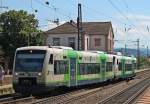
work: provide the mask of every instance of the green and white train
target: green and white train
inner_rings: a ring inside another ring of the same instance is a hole
[[[14,57],[13,78],[13,87],[15,91],[15,92],[24,94],[27,93],[38,93],[54,89],[61,86],[71,87],[76,86],[85,85],[103,82],[110,80],[121,78],[125,79],[134,77],[135,76],[136,62],[136,58],[119,55],[107,54],[103,52],[95,51],[78,51],[71,49],[73,48],[58,46],[54,46],[50,47],[46,46],[28,46],[30,47],[25,47],[19,48],[16,50],[15,59]]]

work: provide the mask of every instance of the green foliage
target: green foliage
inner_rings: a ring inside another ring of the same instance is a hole
[[[141,69],[150,67],[150,62],[147,57],[140,57],[140,67]]]
[[[10,11],[0,14],[0,45],[1,45],[3,50],[5,54],[5,56],[10,57],[10,58],[14,57],[14,53],[16,49],[16,48],[29,45],[42,45],[43,41],[42,35],[40,30],[37,29],[38,23],[38,21],[33,14],[29,14],[25,11],[21,10],[20,11],[10,10]]]

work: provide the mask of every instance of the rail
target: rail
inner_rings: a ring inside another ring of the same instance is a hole
[[[112,95],[113,96],[108,97],[105,99],[97,103],[100,104],[129,104],[143,91],[150,85],[150,77],[147,78],[142,81],[141,81],[133,86],[130,87],[117,93]]]

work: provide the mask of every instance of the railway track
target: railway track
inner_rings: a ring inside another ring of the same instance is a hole
[[[68,94],[61,95],[54,97],[43,99],[37,101],[31,104],[52,104],[50,103],[55,104],[63,104],[61,103],[65,104],[69,104],[72,103],[70,104],[74,103],[77,104],[82,103],[80,104],[84,103],[91,104],[92,102],[91,103],[87,101],[88,97],[88,96],[95,95],[98,93],[101,94],[99,93],[103,91],[101,90],[106,90],[106,92],[108,88],[110,90],[111,88],[116,86],[122,83],[127,83],[125,81],[121,82],[111,85],[109,85],[103,88],[101,86],[101,89],[96,89],[82,93],[81,91],[79,94],[69,95],[70,94],[66,95]],[[144,77],[150,75],[146,73],[141,75],[141,73],[139,78],[139,76],[135,77],[140,80],[137,81],[139,81],[143,80]],[[80,102],[80,99],[84,99],[84,102]],[[110,91],[112,95],[112,93],[114,91]],[[108,94],[106,95],[105,93],[105,96],[108,96]],[[112,104],[116,104],[114,103],[109,103]],[[137,83],[136,80],[135,82]]]
[[[32,102],[35,98],[33,97],[24,97],[26,98],[22,98],[14,99],[12,98],[7,101],[0,102],[0,104],[27,104]]]
[[[125,83],[127,82],[123,81],[122,82],[110,84],[106,86],[102,86],[97,88],[89,89],[82,89],[75,91],[74,91],[67,93],[54,96],[43,98],[37,99],[33,97],[21,98],[16,99],[10,98],[5,98],[6,100],[1,103],[0,103],[1,104],[21,104],[19,103],[24,104],[58,104],[65,103],[65,104],[69,103],[73,103],[82,99],[84,99],[86,101],[91,95],[102,94],[99,92],[103,92],[103,90],[104,90],[108,91],[106,90],[114,89],[112,88],[121,85],[119,84]],[[146,72],[146,73],[144,72],[143,74],[139,73],[137,74],[136,78],[139,82],[139,80],[143,80],[144,77],[149,75],[149,73],[150,71]],[[100,101],[99,97],[103,98],[100,96],[104,96],[102,95],[94,98],[98,99],[96,100],[99,101]],[[137,81],[132,80],[131,79],[131,83]],[[83,103],[87,103],[91,104],[91,103],[87,101]],[[109,92],[111,93],[112,95],[113,90]],[[105,94],[105,96],[108,96],[108,94]],[[78,102],[75,104],[79,104]],[[1,98],[0,101],[1,102]],[[115,104],[114,102],[113,104]]]
[[[120,92],[118,92],[118,93],[111,96],[99,102],[98,104],[132,104],[132,103],[144,90],[150,86],[150,77],[148,78],[147,78],[142,81],[138,83],[133,86],[132,86],[127,89],[123,90]]]

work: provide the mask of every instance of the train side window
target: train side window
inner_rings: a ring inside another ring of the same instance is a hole
[[[85,65],[86,64],[79,64],[79,73],[80,75],[84,75]]]
[[[95,70],[96,68],[95,72],[97,75],[100,71],[100,64],[95,64]]]
[[[56,60],[54,63],[54,74],[59,74],[59,64]]]
[[[112,62],[107,62],[106,64],[107,64],[106,69],[107,73],[109,71],[113,71],[112,70],[113,67]]]
[[[84,65],[84,75],[88,74],[88,64],[86,62]]]
[[[53,54],[50,54],[49,64],[53,64]]]
[[[122,67],[123,63],[121,62],[119,62],[118,69],[120,72],[122,69]]]
[[[115,63],[115,57],[113,55],[113,66]]]
[[[117,58],[117,66],[119,64],[119,60]]]
[[[132,69],[132,64],[125,64],[125,70],[127,71],[131,71]]]
[[[67,65],[68,67],[67,61],[57,60],[55,60],[54,63],[54,74],[67,74],[67,70],[68,68]]]
[[[82,63],[84,64],[79,64],[79,73],[80,75],[93,74],[98,74],[100,71],[100,64],[94,63]]]

